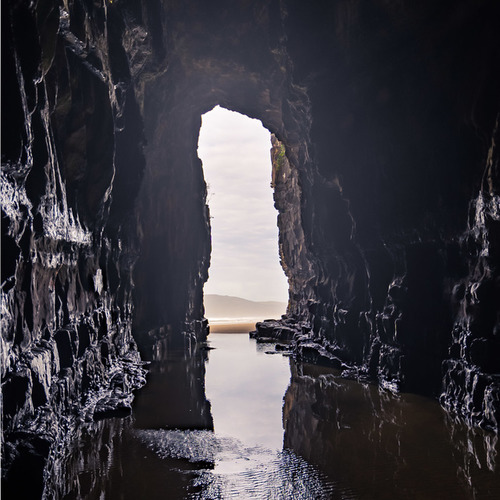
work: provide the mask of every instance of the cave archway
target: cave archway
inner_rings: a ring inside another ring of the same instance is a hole
[[[137,203],[137,220],[141,243],[141,253],[135,268],[136,300],[135,326],[139,343],[158,337],[202,339],[206,334],[206,323],[203,319],[203,284],[207,278],[210,250],[209,220],[206,204],[206,190],[201,163],[196,154],[202,115],[217,105],[258,120],[273,134],[276,148],[287,151],[282,155],[280,176],[275,183],[276,205],[279,211],[280,245],[285,273],[292,279],[289,290],[301,290],[301,283],[312,278],[311,263],[298,262],[308,260],[302,225],[302,186],[313,178],[312,163],[307,152],[309,111],[305,92],[292,86],[286,77],[286,68],[279,66],[279,60],[273,60],[259,68],[248,68],[244,64],[205,56],[201,59],[186,58],[167,73],[158,75],[149,85],[144,101],[146,142],[146,168]],[[295,273],[290,272],[290,265],[302,270]]]
[[[273,173],[271,153],[271,134],[258,121],[217,106],[203,116],[198,145],[198,154],[203,164],[203,170],[208,192],[207,201],[210,213],[211,247],[209,278],[204,287],[205,298],[210,295],[208,303],[205,299],[205,315],[210,320],[223,317],[234,318],[239,314],[250,321],[254,316],[248,316],[258,304],[247,303],[249,308],[245,316],[243,304],[238,313],[223,296],[229,296],[251,301],[255,303],[268,301],[288,302],[288,285],[280,262],[279,253],[277,218],[278,214],[274,205],[272,182]],[[255,318],[261,320],[267,317],[265,311],[268,306],[261,306],[263,316]],[[286,311],[284,306],[276,317],[280,317]],[[259,314],[257,308],[253,314]]]

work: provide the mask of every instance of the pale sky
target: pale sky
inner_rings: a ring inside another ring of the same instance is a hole
[[[270,133],[259,121],[217,106],[203,116],[198,146],[198,155],[202,160],[204,173],[208,188],[208,201],[210,209],[212,233],[212,251],[209,279],[204,288],[206,294],[232,295],[255,301],[274,300],[288,302],[288,287],[286,278],[279,262],[278,247],[277,212],[274,206],[271,186]]]

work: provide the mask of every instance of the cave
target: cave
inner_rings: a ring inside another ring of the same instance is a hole
[[[11,0],[2,3],[2,322],[1,349],[3,422],[2,471],[8,478],[23,453],[43,469],[57,450],[55,444],[78,422],[130,411],[132,392],[145,383],[144,360],[156,359],[176,348],[191,352],[208,337],[208,323],[204,316],[203,291],[210,260],[210,223],[205,180],[196,149],[202,115],[217,105],[259,120],[271,133],[274,200],[278,211],[279,249],[289,288],[288,313],[279,320],[258,325],[257,334],[293,340],[296,359],[337,368],[350,378],[375,383],[386,391],[410,393],[438,399],[446,411],[472,426],[498,433],[500,422],[500,128],[500,6],[494,0],[422,1],[417,3],[374,0],[173,1],[83,0],[22,2]]]

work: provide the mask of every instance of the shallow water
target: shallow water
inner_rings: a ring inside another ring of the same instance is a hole
[[[124,419],[107,419],[88,427],[58,471],[65,481],[55,481],[50,498],[123,499],[214,499],[218,498],[257,499],[387,499],[475,499],[500,498],[500,480],[498,464],[499,443],[497,437],[481,430],[472,430],[450,419],[434,401],[413,395],[393,395],[374,386],[342,379],[331,370],[297,363],[281,354],[265,354],[274,351],[273,345],[258,344],[243,334],[211,334],[209,338],[213,350],[196,352],[193,356],[173,352],[167,360],[153,364],[147,385],[139,392],[132,417]]]

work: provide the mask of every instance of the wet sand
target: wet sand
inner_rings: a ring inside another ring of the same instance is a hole
[[[255,322],[226,322],[220,323],[216,321],[209,323],[211,333],[239,333],[246,334],[250,332],[255,330]]]

